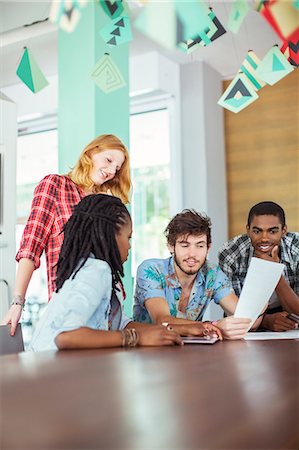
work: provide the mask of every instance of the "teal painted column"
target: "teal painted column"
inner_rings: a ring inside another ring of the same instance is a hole
[[[122,44],[114,48],[106,45],[98,31],[111,20],[105,13],[97,1],[90,1],[81,11],[81,18],[74,31],[70,33],[60,30],[58,36],[58,77],[59,81],[58,96],[58,109],[59,173],[66,173],[75,163],[81,151],[92,139],[101,134],[111,133],[117,135],[128,147],[129,141],[129,72],[128,63],[129,51],[128,44]],[[120,70],[126,82],[126,86],[108,94],[101,91],[91,78],[91,74],[96,63],[105,53],[109,53]],[[125,303],[126,314],[131,315],[133,284],[131,273],[131,264],[129,260],[125,266],[125,278],[124,283],[127,296]]]

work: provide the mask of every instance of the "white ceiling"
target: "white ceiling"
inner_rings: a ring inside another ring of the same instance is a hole
[[[12,85],[20,82],[15,74],[16,68],[24,46],[29,46],[46,76],[57,74],[57,30],[49,21],[28,27],[32,23],[46,20],[49,14],[51,2],[42,0],[25,1],[0,0],[0,17],[1,71],[1,87]],[[164,49],[133,28],[133,34],[134,38],[130,45],[130,55],[133,56],[155,50],[159,51],[169,58],[182,64],[197,60],[204,61],[220,73],[225,78],[232,78],[236,73],[248,50],[254,50],[261,59],[272,45],[281,43],[276,34],[260,14],[253,10],[254,0],[248,0],[251,10],[246,17],[237,36],[229,31],[207,47],[201,48],[188,55],[179,50],[170,52]],[[212,7],[216,15],[225,27],[229,16],[232,0],[206,1]],[[133,18],[139,14],[140,8],[134,7],[130,3]]]

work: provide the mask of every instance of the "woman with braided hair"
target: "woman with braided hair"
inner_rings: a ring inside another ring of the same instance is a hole
[[[125,296],[121,278],[123,274],[123,264],[128,256],[132,231],[132,224],[130,214],[119,198],[103,194],[85,196],[75,208],[73,214],[65,225],[64,232],[64,239],[58,262],[56,283],[57,289],[38,324],[31,342],[31,350],[36,351],[55,349],[72,349],[148,345],[168,345],[181,344],[181,337],[170,328],[164,326],[139,324],[126,317],[123,311],[123,301]]]
[[[106,134],[97,137],[85,147],[73,169],[66,175],[51,174],[43,178],[35,188],[30,215],[24,230],[20,246],[16,259],[19,263],[11,306],[3,321],[4,324],[10,324],[11,335],[13,335],[24,307],[27,288],[33,273],[40,265],[41,254],[45,251],[46,258],[49,301],[56,287],[56,275],[57,263],[63,239],[63,227],[73,211],[74,207],[84,197],[90,194],[109,193],[120,198],[124,203],[128,203],[128,198],[131,185],[130,176],[129,157],[127,149],[118,137],[110,134]]]

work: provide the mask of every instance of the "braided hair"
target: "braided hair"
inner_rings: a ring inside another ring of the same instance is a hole
[[[106,261],[112,270],[113,288],[115,288],[117,283],[122,281],[120,277],[124,275],[122,262],[115,236],[122,226],[130,221],[130,215],[127,209],[119,198],[104,194],[95,194],[84,197],[74,209],[73,213],[65,225],[64,230],[64,239],[59,258],[57,267],[56,292],[58,292],[66,280],[73,274],[72,279],[83,266],[91,253],[98,259]]]

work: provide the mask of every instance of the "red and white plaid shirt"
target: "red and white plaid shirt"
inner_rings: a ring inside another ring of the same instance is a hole
[[[63,242],[63,227],[71,215],[74,208],[85,195],[84,191],[66,176],[51,174],[42,179],[35,189],[29,218],[25,227],[21,241],[20,248],[16,256],[17,262],[22,258],[27,258],[33,261],[36,269],[40,266],[40,256],[45,249],[46,258],[49,300],[56,288],[56,276],[57,264],[61,247]]]

